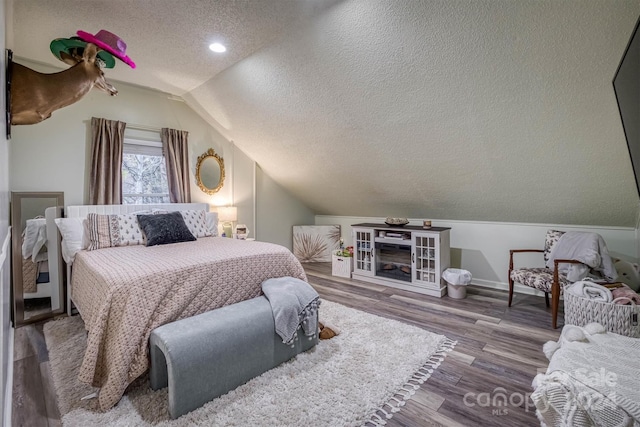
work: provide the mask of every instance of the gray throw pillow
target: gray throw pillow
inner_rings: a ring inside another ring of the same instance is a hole
[[[186,225],[182,215],[177,211],[164,214],[139,215],[137,216],[140,227],[146,237],[146,246],[151,246],[190,241],[194,241],[197,239],[191,233]]]

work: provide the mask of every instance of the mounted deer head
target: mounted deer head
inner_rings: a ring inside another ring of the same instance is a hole
[[[96,45],[88,42],[81,56],[76,53],[71,55],[63,54],[63,61],[73,67],[64,71],[51,74],[43,74],[16,63],[11,63],[11,125],[36,124],[50,117],[53,111],[75,103],[91,90],[94,86],[114,96],[118,93],[116,89],[106,81],[104,74],[96,60],[98,49]]]

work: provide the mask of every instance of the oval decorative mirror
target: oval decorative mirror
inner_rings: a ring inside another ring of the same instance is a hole
[[[214,194],[222,188],[225,177],[225,172],[223,159],[210,147],[205,153],[198,157],[196,168],[196,180],[200,189],[207,194],[212,195]]]

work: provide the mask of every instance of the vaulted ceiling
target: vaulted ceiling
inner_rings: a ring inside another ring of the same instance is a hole
[[[120,62],[107,77],[157,89],[181,97],[222,134],[255,160],[264,171],[319,214],[370,216],[393,216],[523,222],[635,226],[638,196],[611,81],[640,12],[639,0],[545,0],[538,1],[464,0],[238,0],[234,1],[104,0],[13,1],[13,21],[9,23],[8,41],[17,56],[61,66],[47,49],[51,39],[72,36],[78,29],[94,33],[103,28],[119,35],[128,43],[127,53],[139,66],[133,71]],[[216,57],[206,47],[213,41],[225,42],[229,51]]]

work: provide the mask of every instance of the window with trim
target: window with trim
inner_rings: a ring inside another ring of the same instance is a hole
[[[150,141],[125,139],[123,147],[122,176],[123,204],[145,204],[170,203],[165,161],[162,151],[162,144],[158,141]]]

